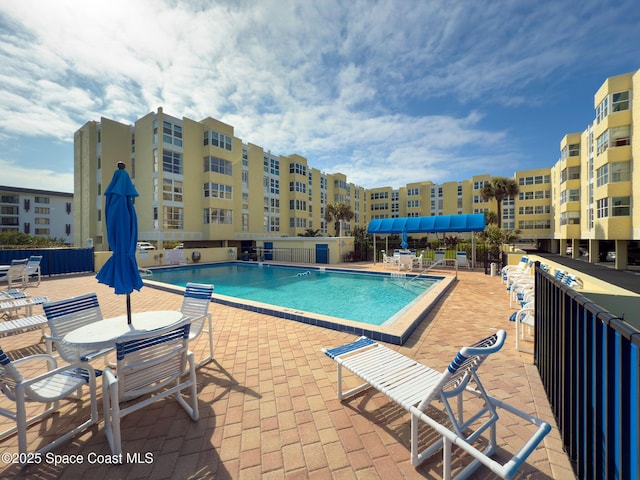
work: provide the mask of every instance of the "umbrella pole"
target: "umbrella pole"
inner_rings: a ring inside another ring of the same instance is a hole
[[[131,312],[131,307],[130,294],[126,294],[126,298],[127,316],[127,320],[129,325],[133,324],[132,323]]]

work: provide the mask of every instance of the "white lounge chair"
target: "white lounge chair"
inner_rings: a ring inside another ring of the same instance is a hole
[[[10,266],[4,273],[4,275],[0,276],[0,281],[7,281],[9,290],[16,285],[18,285],[24,289],[26,286],[25,275],[26,269],[26,265],[29,259],[13,259]]]
[[[189,334],[189,341],[192,342],[200,336],[204,332],[208,333],[209,341],[209,355],[203,358],[196,363],[197,368],[213,360],[213,344],[212,321],[211,315],[208,311],[211,301],[211,297],[215,286],[208,284],[188,283],[186,287],[181,310],[184,316],[190,318],[191,322],[191,326]]]
[[[43,309],[47,318],[51,334],[45,337],[45,343],[48,354],[52,355],[54,347],[62,359],[70,363],[82,361],[86,362],[113,351],[113,348],[97,350],[85,350],[63,344],[62,340],[65,335],[78,328],[103,319],[96,293],[91,293],[52,302],[43,303]]]
[[[515,346],[516,350],[526,353],[533,353],[533,348],[529,348],[522,345],[523,341],[533,342],[533,331],[535,324],[535,313],[534,302],[532,301],[524,305],[515,315],[515,333],[516,337],[515,342]]]
[[[528,256],[522,256],[518,264],[514,265],[508,265],[502,268],[501,271],[504,284],[507,283],[508,275],[511,272],[517,273],[518,272],[523,272],[527,266],[529,260]]]
[[[33,297],[25,296],[25,297],[8,300],[4,300],[0,301],[0,314],[8,319],[19,317],[19,309],[24,308],[25,310],[25,315],[30,316],[33,314],[33,306],[42,304],[48,301],[48,297],[44,296],[38,297]]]
[[[40,264],[42,260],[43,256],[30,256],[26,264],[25,271],[25,284],[28,285],[32,277],[35,277],[36,282],[34,286],[38,286],[41,281],[41,269]]]
[[[411,462],[415,467],[443,448],[443,478],[449,479],[451,474],[451,445],[456,445],[475,458],[458,476],[465,477],[482,464],[501,477],[507,479],[513,477],[518,469],[550,430],[550,425],[495,398],[488,395],[477,374],[478,368],[488,356],[501,349],[506,339],[506,332],[502,330],[471,346],[462,349],[444,372],[439,372],[365,337],[347,345],[323,351],[337,362],[338,376],[338,396],[340,400],[368,388],[373,388],[386,395],[411,414]],[[503,464],[490,458],[496,450],[497,407],[504,409],[538,428],[513,457]],[[418,444],[419,421],[425,422],[442,437],[420,452]],[[342,372],[344,368],[364,380],[364,384],[345,392],[342,386]],[[442,401],[448,421],[445,425],[430,415],[429,407],[437,408],[437,400]],[[466,393],[481,400],[471,402],[469,407],[474,412],[465,412],[467,418],[463,418],[463,402]],[[473,444],[488,429],[488,446],[481,452]]]
[[[457,266],[460,267],[465,267],[468,269],[472,268],[471,267],[470,263],[467,256],[466,252],[462,252],[458,251],[460,252],[456,252],[456,256]]]
[[[113,455],[122,455],[120,424],[122,418],[150,404],[166,397],[173,396],[195,422],[199,418],[196,375],[193,352],[188,351],[190,321],[188,318],[176,324],[142,333],[122,335],[116,342],[116,372],[106,367],[103,376],[103,395],[105,432]],[[190,405],[182,395],[181,391],[190,388]]]
[[[34,316],[24,317],[0,322],[0,336],[8,335],[18,333],[34,330],[40,328],[44,337],[46,333],[47,320],[44,315],[36,315]]]
[[[20,463],[25,464],[31,459],[37,458],[37,456],[29,456],[27,449],[27,427],[59,410],[59,401],[63,399],[82,400],[81,391],[83,386],[89,386],[91,407],[89,419],[38,450],[35,454],[42,454],[77,435],[98,421],[96,394],[96,373],[90,365],[72,364],[58,367],[55,358],[46,354],[38,354],[12,361],[0,347],[0,389],[14,405],[16,409],[0,408],[0,414],[15,421],[16,425],[0,434],[0,441],[18,432],[18,450]],[[25,378],[20,367],[28,365],[28,371],[33,372],[33,363],[46,361],[47,371],[32,378]],[[44,411],[27,417],[28,404],[44,404]],[[47,431],[51,430],[51,425],[47,425]]]

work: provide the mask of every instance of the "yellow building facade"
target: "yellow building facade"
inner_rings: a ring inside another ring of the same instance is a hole
[[[280,155],[236,137],[232,126],[210,117],[200,121],[170,116],[160,108],[127,125],[105,118],[87,123],[75,133],[74,239],[77,246],[92,242],[99,249],[107,249],[103,193],[119,161],[125,161],[140,195],[136,201],[140,239],[156,242],[194,242],[214,246],[237,246],[252,239],[311,235],[336,236],[335,221],[325,221],[326,207],[339,202],[349,204],[355,216],[341,225],[341,236],[351,235],[356,227],[366,228],[370,219],[497,212],[496,199],[486,200],[481,197],[482,187],[494,178],[488,173],[439,184],[427,180],[410,183],[397,189],[387,186],[366,189],[350,182],[345,174],[321,172],[298,154]],[[627,253],[640,246],[640,209],[632,207],[640,198],[640,168],[634,160],[639,157],[640,99],[640,71],[608,78],[594,95],[594,120],[585,131],[566,134],[560,141],[560,157],[552,166],[513,173],[520,190],[516,198],[505,198],[502,203],[502,227],[519,231],[520,240],[551,252],[588,256],[591,261],[602,260],[608,251],[617,251],[616,266],[626,266]]]

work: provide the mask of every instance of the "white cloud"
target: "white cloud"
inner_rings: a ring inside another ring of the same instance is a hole
[[[39,169],[25,168],[17,165],[14,160],[0,159],[0,169],[3,173],[2,180],[3,185],[62,192],[73,193],[74,177],[73,172],[60,172],[49,169]]]
[[[324,0],[320,2],[265,0],[260,2],[113,0],[107,3],[23,0],[0,5],[0,143],[17,135],[34,135],[72,143],[73,132],[86,122],[103,116],[129,122],[161,106],[171,115],[202,119],[210,115],[234,126],[239,137],[280,154],[298,153],[307,156],[311,164],[332,171],[345,168],[350,180],[371,186],[392,181],[387,166],[399,164],[429,180],[460,178],[461,168],[473,168],[462,176],[491,172],[492,167],[514,166],[526,155],[507,142],[507,132],[485,126],[495,104],[504,109],[553,103],[555,92],[543,90],[568,74],[586,69],[584,58],[606,63],[614,55],[632,58],[633,50],[620,47],[639,35],[632,29],[639,14],[630,0],[602,9],[597,1],[550,1],[538,4],[468,0],[420,2]],[[398,181],[410,175],[396,173]]]

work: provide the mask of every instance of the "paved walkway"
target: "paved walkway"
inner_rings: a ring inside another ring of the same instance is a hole
[[[441,478],[441,460],[438,454],[415,470],[409,459],[409,415],[378,393],[365,393],[342,404],[336,398],[336,365],[320,350],[353,341],[352,335],[245,311],[212,304],[216,361],[198,370],[200,420],[193,423],[175,401],[167,398],[125,418],[122,424],[123,451],[141,455],[142,462],[114,466],[103,462],[110,453],[102,421],[87,432],[55,450],[61,463],[55,466],[49,457],[22,470],[7,463],[5,453],[17,453],[17,438],[13,436],[0,443],[0,478],[79,479],[352,479]],[[438,369],[444,369],[459,349],[502,327],[508,331],[507,345],[480,369],[484,384],[492,394],[551,423],[555,428],[525,464],[517,478],[542,479],[575,479],[565,453],[531,355],[515,352],[508,297],[499,279],[479,272],[460,271],[457,283],[418,328],[406,345],[391,347]],[[46,295],[53,300],[93,291],[97,292],[104,317],[124,314],[125,299],[95,281],[92,275],[42,281],[40,286],[26,290],[30,295]],[[64,406],[55,424],[50,419],[29,429],[28,440],[30,451],[38,448],[46,437],[70,422],[80,422],[88,413],[87,395],[80,411],[74,404]],[[130,296],[134,311],[178,309],[182,301],[180,296],[146,287]],[[44,351],[44,344],[36,331],[0,339],[0,345],[14,358]],[[504,458],[520,444],[523,428],[504,414],[504,425],[499,428],[499,455]],[[197,358],[207,349],[204,335],[193,349]],[[495,475],[483,468],[473,478],[492,479]],[[336,292],[348,308],[349,292]],[[10,424],[1,416],[0,429]],[[9,403],[2,395],[0,407]],[[72,458],[83,460],[78,464],[71,463]],[[464,457],[454,448],[454,456]]]

